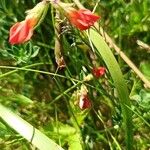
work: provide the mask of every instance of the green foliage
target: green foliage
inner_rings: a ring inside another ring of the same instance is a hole
[[[150,62],[148,61],[144,61],[146,62],[142,62],[140,65],[140,67],[145,76],[149,79],[150,79]]]
[[[31,138],[27,141],[18,129],[13,127],[15,126],[14,121],[7,123],[6,119],[10,115],[4,115],[7,111],[15,116],[24,122],[22,126],[28,124],[33,130],[33,126],[37,129],[39,137],[43,137],[43,133],[46,139],[50,139],[65,149],[75,150],[86,149],[84,150],[115,149],[127,149],[125,143],[132,144],[133,149],[142,150],[150,149],[149,140],[150,135],[149,131],[150,125],[150,93],[149,89],[145,89],[140,80],[121,59],[118,54],[113,53],[117,61],[113,62],[114,58],[109,57],[109,53],[110,49],[106,46],[98,33],[94,34],[90,39],[87,35],[87,32],[83,32],[79,31],[70,25],[66,18],[61,15],[59,22],[61,26],[60,38],[61,52],[66,64],[66,68],[59,69],[56,63],[54,51],[55,47],[55,39],[56,37],[54,28],[55,20],[55,9],[50,7],[46,16],[42,23],[34,32],[32,39],[28,43],[11,46],[8,41],[10,28],[15,22],[24,20],[26,10],[33,8],[40,0],[34,0],[26,1],[24,0],[0,0],[0,95],[0,102],[3,109],[0,109],[0,149],[5,150],[17,149],[20,150],[36,149],[30,142]],[[112,1],[101,0],[95,9],[95,13],[101,16],[100,24],[116,42],[141,70],[149,80],[150,78],[150,67],[148,59],[150,54],[142,49],[136,44],[136,40],[140,40],[148,44],[150,40],[150,14],[150,0],[110,0]],[[88,95],[92,105],[92,109],[81,110],[79,107],[81,85],[85,85],[88,91]],[[103,66],[108,68],[105,75],[100,78],[92,78],[89,80],[85,80],[86,76],[91,75],[93,66]],[[91,10],[96,6],[96,1],[80,0],[85,7]],[[133,144],[129,140],[132,135],[131,128],[127,128],[133,121]],[[91,40],[97,49],[96,52],[91,45]],[[130,101],[129,103],[127,88],[129,91]],[[105,58],[97,52],[104,53]],[[122,77],[119,67],[119,65],[124,76]],[[38,140],[33,144],[38,147],[35,143],[42,142]],[[65,2],[73,2],[70,0],[65,0]],[[130,113],[134,114],[131,119]],[[125,128],[127,132],[123,132]],[[41,147],[46,145],[40,145]]]

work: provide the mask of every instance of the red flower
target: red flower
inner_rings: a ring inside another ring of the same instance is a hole
[[[99,67],[97,68],[93,68],[92,72],[94,76],[98,78],[104,75],[106,71],[106,68],[104,67]]]
[[[80,99],[79,100],[79,105],[80,109],[85,110],[83,109],[91,108],[92,105],[90,100],[89,99],[87,95],[81,95]]]
[[[94,25],[94,23],[101,17],[94,14],[89,10],[85,9],[76,10],[74,9],[70,9],[68,12],[69,17],[68,17],[71,23],[76,27],[81,30],[85,30],[89,28]]]
[[[33,34],[33,31],[35,24],[36,26],[37,20],[33,18],[28,18],[21,22],[18,22],[11,27],[10,30],[9,40],[10,44],[18,44],[23,43],[29,40],[30,40],[30,39]]]

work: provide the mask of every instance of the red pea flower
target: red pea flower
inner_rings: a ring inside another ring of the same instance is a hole
[[[106,68],[104,67],[99,67],[97,68],[93,68],[92,71],[93,75],[98,78],[104,75],[106,71]]]
[[[68,17],[72,25],[73,25],[77,28],[81,30],[85,30],[89,28],[94,25],[94,23],[101,17],[94,14],[89,10],[85,9],[75,10],[77,9],[71,9],[69,10],[68,11]]]
[[[81,95],[80,99],[79,100],[79,106],[81,110],[82,110],[86,109],[91,108],[92,105],[90,99],[89,101],[89,97],[86,95]]]
[[[47,9],[49,5],[47,2],[48,1],[41,1],[43,2],[39,2],[36,6],[31,9],[27,11],[26,12],[27,15],[26,16],[25,20],[21,22],[18,22],[11,27],[10,29],[9,40],[10,44],[20,44],[25,42],[31,39],[32,35],[33,35],[33,31],[36,25],[40,23],[41,23],[41,18],[45,17],[47,10]]]
[[[9,40],[10,44],[15,45],[13,44],[18,44],[23,43],[29,40],[30,40],[31,36],[32,38],[34,26],[36,25],[37,21],[37,19],[33,18],[28,18],[21,22],[18,22],[11,27],[10,29]]]

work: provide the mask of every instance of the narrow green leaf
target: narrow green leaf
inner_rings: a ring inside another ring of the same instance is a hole
[[[40,150],[63,150],[63,148],[62,148],[53,141],[50,139],[45,135],[35,128],[30,124],[14,113],[2,105],[0,103],[0,117],[12,128],[22,136],[30,142]]]
[[[131,110],[130,112],[126,106],[130,107],[129,93],[128,92],[127,87],[123,78],[123,76],[119,66],[113,54],[110,49],[106,43],[103,39],[101,35],[94,30],[92,29],[90,29],[90,38],[92,42],[98,51],[98,52],[102,57],[110,73],[113,80],[115,86],[117,90],[119,99],[120,99],[120,102],[122,109],[123,116],[125,129],[123,129],[127,132],[125,132],[126,136],[126,145],[128,150],[132,150],[133,142],[132,122],[132,115]]]

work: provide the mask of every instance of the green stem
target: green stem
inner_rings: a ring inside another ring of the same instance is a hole
[[[34,64],[23,67],[22,68],[10,66],[0,66],[0,68],[5,69],[16,69],[12,71],[10,71],[8,72],[0,75],[0,80],[5,77],[11,74],[15,73],[19,71],[27,71],[39,73],[50,75],[55,77],[56,75],[58,77],[67,79],[72,81],[73,83],[73,81],[76,82],[82,82],[84,81],[80,81],[80,80],[69,77],[68,77],[54,73],[52,73],[45,71],[38,70],[34,69],[30,69],[30,67],[34,67],[40,65],[46,65],[42,63],[36,63],[38,64]],[[49,64],[48,62],[47,64]]]
[[[7,76],[17,72],[20,70],[23,70],[27,68],[30,68],[41,65],[46,65],[43,63],[34,63],[36,64],[29,65],[21,68],[9,66],[0,66],[0,68],[7,69],[16,69],[11,71],[10,71],[6,73],[0,75],[0,79],[1,79]],[[49,64],[51,63],[46,63]]]

